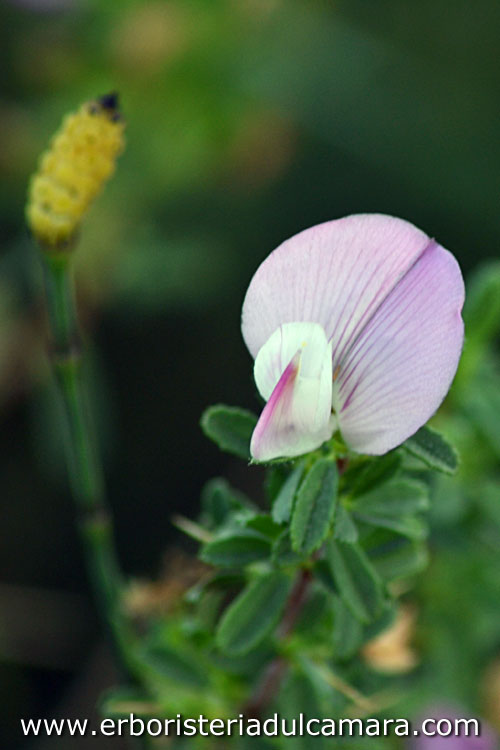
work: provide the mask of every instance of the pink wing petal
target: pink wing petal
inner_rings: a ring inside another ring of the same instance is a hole
[[[463,324],[460,314],[464,297],[464,286],[459,266],[452,255],[433,241],[408,272],[386,297],[356,339],[345,352],[343,360],[335,371],[333,402],[343,436],[350,447],[359,452],[374,454],[382,454],[404,441],[429,419],[444,398],[456,371],[463,341]]]
[[[252,279],[245,298],[242,315],[242,333],[253,358],[275,330],[283,323],[304,321],[320,323],[333,344],[334,362],[340,361],[348,348],[375,311],[399,280],[424,251],[430,239],[412,224],[397,218],[376,214],[360,214],[325,223],[301,232],[283,243],[262,263]]]

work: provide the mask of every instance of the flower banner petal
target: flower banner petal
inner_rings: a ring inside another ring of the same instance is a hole
[[[463,341],[463,324],[460,314],[464,297],[463,279],[457,262],[451,254],[433,241],[374,313],[334,371],[333,403],[344,438],[350,447],[361,453],[382,454],[403,442],[430,418],[446,395],[457,368]]]
[[[430,241],[426,234],[404,220],[378,214],[360,214],[324,223],[301,232],[283,243],[260,265],[251,282],[244,301],[242,315],[242,332],[247,346],[254,357],[276,329],[283,323],[303,321],[319,323],[333,344],[334,362],[340,361],[346,351],[384,299],[424,251]]]

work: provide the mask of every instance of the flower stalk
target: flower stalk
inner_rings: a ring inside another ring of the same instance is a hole
[[[43,254],[44,277],[50,335],[50,360],[62,403],[67,437],[66,442],[68,467],[72,491],[78,514],[78,523],[89,572],[101,615],[110,635],[117,662],[124,676],[129,678],[134,676],[134,661],[133,657],[134,635],[122,609],[123,582],[115,550],[111,515],[107,508],[102,470],[97,453],[97,445],[90,416],[82,374],[83,361],[68,254]]]

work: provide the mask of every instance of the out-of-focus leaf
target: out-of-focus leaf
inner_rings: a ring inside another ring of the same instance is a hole
[[[334,515],[337,502],[338,473],[334,459],[328,458],[318,459],[306,476],[298,492],[292,515],[291,527],[292,548],[303,555],[309,554],[319,547],[328,534]]]
[[[282,532],[282,527],[278,524],[267,514],[257,514],[248,519],[245,523],[245,527],[255,531],[272,541],[276,539]]]
[[[464,401],[463,407],[471,421],[488,442],[496,455],[500,457],[500,390],[497,379],[490,372],[477,380],[474,388],[467,389],[467,397]]]
[[[260,643],[272,630],[276,626],[285,605],[290,588],[291,582],[288,576],[280,572],[273,572],[256,577],[231,604],[225,612],[219,624],[216,637],[219,648],[229,654],[242,654],[249,651]]]
[[[358,530],[349,512],[340,501],[335,512],[335,518],[333,530],[333,538],[344,542],[355,543],[358,539]]]
[[[223,478],[215,478],[208,481],[204,486],[201,497],[202,514],[206,517],[207,525],[218,527],[225,523],[232,511],[251,511],[253,508],[251,501],[242,493],[234,488]]]
[[[283,484],[273,504],[272,513],[273,520],[279,523],[284,523],[290,520],[294,498],[298,487],[304,472],[303,464],[299,463],[292,471]]]
[[[451,474],[455,473],[458,467],[458,460],[457,455],[454,449],[439,433],[428,427],[424,426],[405,442],[402,447],[410,453],[420,459],[429,467],[447,474]]]
[[[300,667],[294,667],[284,681],[278,700],[279,712],[283,718],[288,719],[288,723],[303,713],[304,721],[321,718],[323,713],[321,703],[321,699],[316,682],[312,678],[308,671]],[[309,735],[305,732],[301,737],[298,732],[296,736],[286,737],[286,746],[295,750],[310,750],[310,748],[324,748],[326,744],[325,737]]]
[[[193,655],[177,646],[172,646],[158,642],[154,642],[145,646],[141,654],[142,661],[158,675],[190,688],[205,688],[208,683],[205,669]]]
[[[342,486],[347,494],[355,497],[374,490],[379,485],[388,481],[394,476],[401,464],[401,457],[398,452],[392,451],[383,456],[368,459],[360,465],[351,467],[347,469],[342,478]]]
[[[221,404],[209,407],[203,414],[201,420],[201,426],[205,435],[218,445],[220,449],[244,459],[250,460],[250,442],[253,431],[257,423],[257,416],[246,410]]]
[[[388,528],[415,539],[421,539],[425,537],[427,532],[427,527],[421,518],[414,515],[428,509],[428,490],[422,483],[410,480],[401,479],[385,484],[357,499],[353,506],[354,516],[359,520],[368,524]]]
[[[390,581],[415,575],[426,567],[428,560],[428,554],[425,544],[405,537],[384,529],[378,529],[370,538],[367,544],[367,553],[371,563],[383,580]]]
[[[109,689],[101,697],[99,703],[99,711],[102,716],[110,718],[129,718],[131,713],[141,718],[152,717],[157,717],[161,710],[161,706],[154,701],[147,693],[136,688],[122,687]]]
[[[334,658],[340,660],[346,660],[352,657],[361,645],[363,638],[363,628],[361,623],[353,614],[340,597],[334,595],[332,599],[333,619],[333,629],[332,642],[334,650]]]
[[[500,263],[496,261],[479,268],[468,281],[466,301],[464,307],[464,317],[467,333],[467,338],[476,341],[486,342],[496,336],[500,330]]]
[[[268,558],[271,551],[270,541],[262,535],[250,529],[232,532],[228,532],[223,536],[203,545],[200,556],[203,561],[214,566],[225,567],[235,567],[244,566],[254,562]]]
[[[338,541],[330,540],[327,546],[327,559],[334,579],[337,585],[341,598],[359,620],[367,623],[374,619],[379,612],[383,602],[383,590],[380,578],[365,554],[359,546]]]
[[[296,565],[302,560],[301,556],[293,550],[291,542],[290,533],[290,529],[285,529],[276,540],[274,543],[272,553],[272,562],[279,567],[286,567]]]

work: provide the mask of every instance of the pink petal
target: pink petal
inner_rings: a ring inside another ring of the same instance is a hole
[[[375,214],[362,214],[324,223],[304,231],[286,241],[270,254],[254,275],[245,298],[242,315],[242,331],[246,344],[254,358],[271,335],[282,323],[303,321],[319,323],[333,343],[334,361],[339,361],[386,296],[429,244],[429,238],[421,231],[409,223],[397,218]]]
[[[317,448],[332,435],[334,427],[331,411],[332,406],[332,349],[322,328],[318,324],[295,323],[282,325],[269,339],[259,352],[255,364],[255,379],[261,395],[268,400],[252,436],[251,447],[252,456],[259,461],[265,461],[280,457],[289,457],[301,455]]]
[[[345,354],[341,363],[336,366],[333,401],[343,436],[352,449],[362,453],[382,454],[404,441],[430,418],[444,398],[456,371],[463,341],[463,324],[460,314],[464,297],[464,285],[459,267],[453,255],[432,241],[408,272],[384,299]]]

